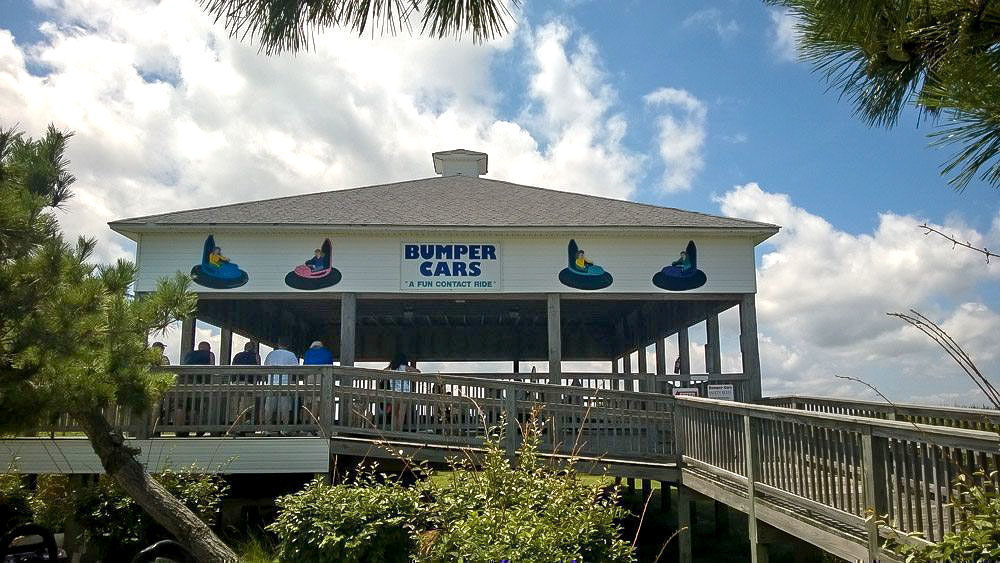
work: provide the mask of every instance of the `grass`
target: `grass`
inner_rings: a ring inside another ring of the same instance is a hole
[[[235,548],[241,562],[246,563],[274,563],[278,562],[276,552],[276,548],[270,540],[265,537],[256,535],[251,535],[248,539],[237,544]]]

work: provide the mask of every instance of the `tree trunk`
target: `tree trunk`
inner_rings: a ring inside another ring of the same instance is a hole
[[[101,413],[91,411],[72,415],[87,435],[107,474],[112,477],[147,514],[174,536],[177,541],[188,549],[198,562],[235,562],[239,558],[226,544],[222,542],[206,524],[146,472],[143,467],[134,457],[138,450],[125,446],[123,436],[113,429]]]

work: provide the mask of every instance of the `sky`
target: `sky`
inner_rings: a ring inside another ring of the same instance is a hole
[[[361,38],[336,30],[320,34],[312,52],[267,57],[233,39],[192,1],[0,0],[0,125],[40,135],[48,123],[76,132],[69,149],[77,195],[59,217],[66,234],[97,237],[102,261],[134,256],[134,244],[106,228],[109,220],[202,206],[432,176],[430,152],[461,147],[490,153],[490,178],[769,222],[784,228],[758,249],[758,313],[765,394],[828,394],[872,398],[870,390],[835,376],[861,377],[894,400],[967,405],[985,403],[972,382],[925,336],[884,313],[916,308],[942,324],[995,382],[1000,366],[1000,265],[919,230],[925,221],[977,246],[1000,247],[1000,191],[978,182],[956,193],[938,171],[948,152],[927,147],[934,124],[907,110],[893,130],[868,128],[796,53],[795,19],[773,7],[752,1],[522,0],[505,38],[485,44],[406,35]],[[739,370],[735,311],[723,314],[724,368]],[[703,346],[704,331],[695,326],[692,342]]]

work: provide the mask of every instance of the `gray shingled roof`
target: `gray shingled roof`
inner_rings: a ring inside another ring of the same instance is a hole
[[[109,223],[115,230],[130,231],[129,227],[147,224],[172,225],[231,225],[276,224],[322,226],[475,227],[646,227],[746,229],[757,231],[778,230],[775,225],[600,197],[559,191],[470,176],[446,176],[349,189],[322,192],[125,219]]]

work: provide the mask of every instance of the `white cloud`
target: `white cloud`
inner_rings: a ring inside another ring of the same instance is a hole
[[[707,122],[707,108],[706,104],[685,90],[665,87],[654,91],[644,97],[647,106],[659,108],[663,111],[657,119],[658,129],[659,152],[666,169],[662,181],[662,188],[669,193],[689,190],[696,175],[704,166],[702,151],[706,136]]]
[[[731,40],[740,33],[740,27],[736,20],[732,18],[725,18],[722,12],[716,8],[707,8],[695,12],[683,20],[682,24],[684,28],[695,27],[701,27],[709,29],[713,31],[724,41]]]
[[[623,198],[633,190],[643,159],[622,144],[627,124],[616,108],[616,95],[602,69],[595,44],[561,23],[514,30],[513,37],[485,45],[410,37],[371,39],[333,31],[317,38],[315,51],[294,56],[262,57],[253,46],[236,43],[191,0],[174,0],[158,3],[108,3],[83,0],[46,0],[42,42],[28,46],[16,45],[10,33],[0,28],[0,118],[4,125],[20,124],[31,135],[40,135],[48,123],[77,132],[69,150],[77,196],[60,219],[68,235],[97,235],[102,260],[129,255],[133,245],[106,229],[108,220],[187,208],[431,176],[431,151],[461,147],[490,152],[490,177]],[[528,105],[516,120],[501,114],[499,94],[490,69],[496,57],[512,51],[526,54]],[[45,68],[45,76],[32,75],[28,68]]]
[[[1000,268],[985,264],[980,254],[952,247],[941,239],[924,236],[918,226],[924,219],[887,213],[880,214],[878,226],[871,233],[853,234],[838,230],[826,220],[794,205],[788,195],[769,193],[753,183],[733,188],[718,199],[723,214],[783,225],[780,233],[768,241],[758,272],[758,313],[762,336],[760,343],[766,393],[785,393],[870,395],[857,384],[837,379],[835,375],[859,377],[877,386],[893,399],[914,400],[934,395],[957,394],[966,405],[984,401],[973,384],[929,338],[885,312],[918,309],[934,319],[969,351],[984,373],[997,373],[1000,363],[994,337],[1000,329],[1000,311],[981,301],[980,286],[1000,279]],[[941,227],[979,245],[1000,238],[999,222],[990,233],[980,233],[956,223]]]
[[[770,16],[772,26],[770,30],[771,40],[771,48],[780,59],[787,61],[798,61],[798,52],[799,32],[797,28],[799,19],[787,10],[771,9]]]

